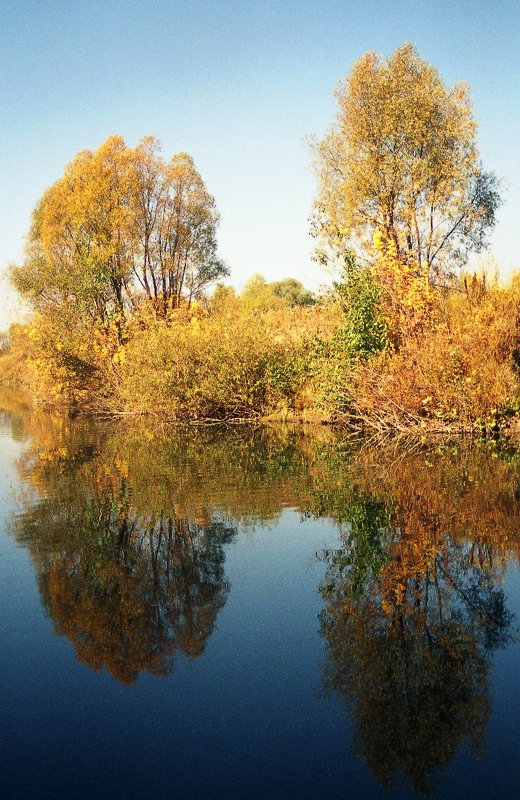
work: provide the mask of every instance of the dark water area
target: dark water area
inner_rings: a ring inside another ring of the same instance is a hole
[[[477,442],[430,446],[415,443],[355,444],[330,429],[205,428],[171,429],[148,422],[113,424],[38,415],[6,404],[0,415],[0,670],[0,798],[361,798],[505,798],[517,796],[520,747],[520,456],[514,452]]]

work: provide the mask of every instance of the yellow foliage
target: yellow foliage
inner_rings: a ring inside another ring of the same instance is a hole
[[[367,425],[381,428],[394,427],[403,430],[492,430],[504,419],[517,412],[519,396],[517,353],[520,332],[518,310],[520,295],[517,287],[487,286],[484,280],[474,277],[471,288],[467,280],[441,296],[438,292],[427,325],[422,324],[403,337],[398,351],[386,353],[360,369],[349,390],[356,413]]]
[[[420,332],[429,324],[437,304],[438,296],[430,289],[428,269],[421,269],[413,257],[406,258],[401,255],[394,239],[388,239],[382,231],[377,231],[373,238],[377,253],[373,269],[378,284],[382,290],[381,306],[391,342],[398,347],[403,338]]]
[[[481,170],[475,139],[476,123],[472,116],[468,88],[462,83],[450,89],[445,87],[437,70],[422,59],[410,44],[403,44],[384,61],[374,52],[365,53],[355,64],[349,76],[340,83],[336,92],[338,110],[335,122],[322,140],[315,145],[315,163],[319,184],[314,231],[325,246],[325,253],[343,256],[348,246],[358,246],[369,259],[378,248],[381,231],[388,242],[393,239],[400,262],[414,262],[429,275],[453,271],[466,247],[478,247],[494,221],[494,212],[499,203],[496,179]]]

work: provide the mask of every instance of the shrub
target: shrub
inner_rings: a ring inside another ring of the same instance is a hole
[[[495,429],[518,407],[518,371],[515,359],[519,338],[518,287],[503,288],[497,285],[487,287],[485,281],[474,278],[471,288],[466,281],[465,289],[450,290],[439,302],[436,318],[428,328],[404,340],[398,352],[385,353],[359,369],[351,386],[347,390],[358,419],[370,427],[383,428],[455,430],[484,429],[488,431]]]

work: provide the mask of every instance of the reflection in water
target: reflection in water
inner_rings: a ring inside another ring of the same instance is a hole
[[[505,607],[502,590],[494,586],[487,571],[471,565],[471,549],[447,543],[444,552],[434,557],[426,575],[415,575],[406,588],[407,599],[387,606],[377,585],[358,596],[350,595],[349,579],[336,561],[329,571],[327,584],[322,591],[328,604],[321,621],[328,648],[327,684],[349,703],[355,721],[355,748],[384,788],[392,788],[401,777],[409,779],[415,791],[424,795],[432,788],[434,773],[447,767],[461,742],[468,739],[475,753],[482,750],[486,719],[489,713],[488,688],[489,656],[494,649],[507,641],[511,618]]]
[[[124,464],[117,460],[111,473],[89,447],[70,452],[68,448],[61,447],[51,451],[41,451],[37,460],[24,468],[45,494],[18,521],[18,535],[29,547],[37,572],[42,599],[58,634],[69,636],[81,661],[97,669],[104,667],[125,684],[134,681],[140,671],[162,674],[169,673],[176,650],[194,658],[202,653],[219,611],[225,603],[228,587],[224,574],[224,543],[232,538],[236,529],[219,521],[194,520],[175,515],[169,508],[137,508],[133,501],[133,490]]]
[[[79,529],[85,538],[80,546],[65,541],[60,552],[55,552],[36,565],[40,571],[40,586],[44,602],[54,622],[56,633],[67,635],[74,644],[78,657],[89,666],[97,669],[105,667],[120,681],[130,684],[142,670],[161,675],[169,673],[174,654],[178,650],[191,657],[197,657],[203,652],[219,610],[225,603],[228,587],[224,579],[222,543],[233,535],[233,530],[217,524],[207,527],[190,525],[188,521],[169,518],[140,525],[138,519],[114,516],[111,509],[89,508],[85,526]]]
[[[320,428],[312,437],[297,429],[241,428],[235,431],[162,429],[143,423],[120,426],[26,416],[15,422],[17,436],[31,441],[18,467],[26,489],[23,512],[13,522],[14,536],[28,548],[36,568],[42,598],[57,632],[70,638],[81,661],[96,669],[105,668],[120,681],[130,684],[142,671],[162,675],[172,671],[176,653],[201,656],[230,589],[225,573],[225,547],[242,527],[275,522],[285,506],[297,507],[305,518],[329,517],[340,531],[341,548],[324,554],[328,569],[320,590],[325,605],[319,620],[327,651],[325,685],[345,702],[354,719],[354,749],[385,789],[407,779],[417,793],[427,794],[465,740],[477,754],[482,751],[489,708],[489,673],[493,651],[506,645],[515,631],[501,583],[508,559],[519,556],[520,465],[517,458],[476,447],[402,453],[346,446],[334,432]]]
[[[224,437],[214,431],[153,431],[142,425],[122,429],[59,418],[47,420],[25,418],[33,441],[18,467],[26,485],[34,490],[27,495],[25,512],[15,519],[15,536],[29,548],[37,573],[42,600],[54,624],[55,633],[69,637],[80,660],[94,669],[105,668],[122,683],[132,683],[142,671],[163,675],[172,670],[176,651],[191,657],[201,656],[230,588],[224,572],[224,545],[233,539],[238,525],[275,519],[289,496],[287,483],[280,478],[284,473],[296,479],[302,472],[303,456],[298,453],[293,436],[280,440],[263,430],[244,430],[234,437]]]
[[[326,685],[341,697],[353,715],[355,730],[354,748],[371,769],[378,782],[387,790],[406,778],[418,794],[427,794],[434,788],[436,776],[448,766],[464,739],[476,754],[483,752],[486,720],[489,714],[488,678],[493,650],[506,645],[512,634],[512,616],[506,607],[501,581],[506,556],[513,542],[518,548],[518,471],[514,464],[498,463],[487,452],[467,451],[456,456],[390,458],[389,454],[360,452],[351,476],[355,485],[341,495],[341,518],[349,524],[339,550],[325,554],[328,570],[321,591],[327,606],[321,616],[321,629],[327,643]]]

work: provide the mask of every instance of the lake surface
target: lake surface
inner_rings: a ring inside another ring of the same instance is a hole
[[[520,747],[520,458],[516,453],[479,443],[432,447],[407,444],[357,445],[329,429],[201,428],[171,429],[150,423],[103,424],[35,414],[6,403],[0,418],[0,678],[1,798],[327,798],[505,798],[517,796]]]

